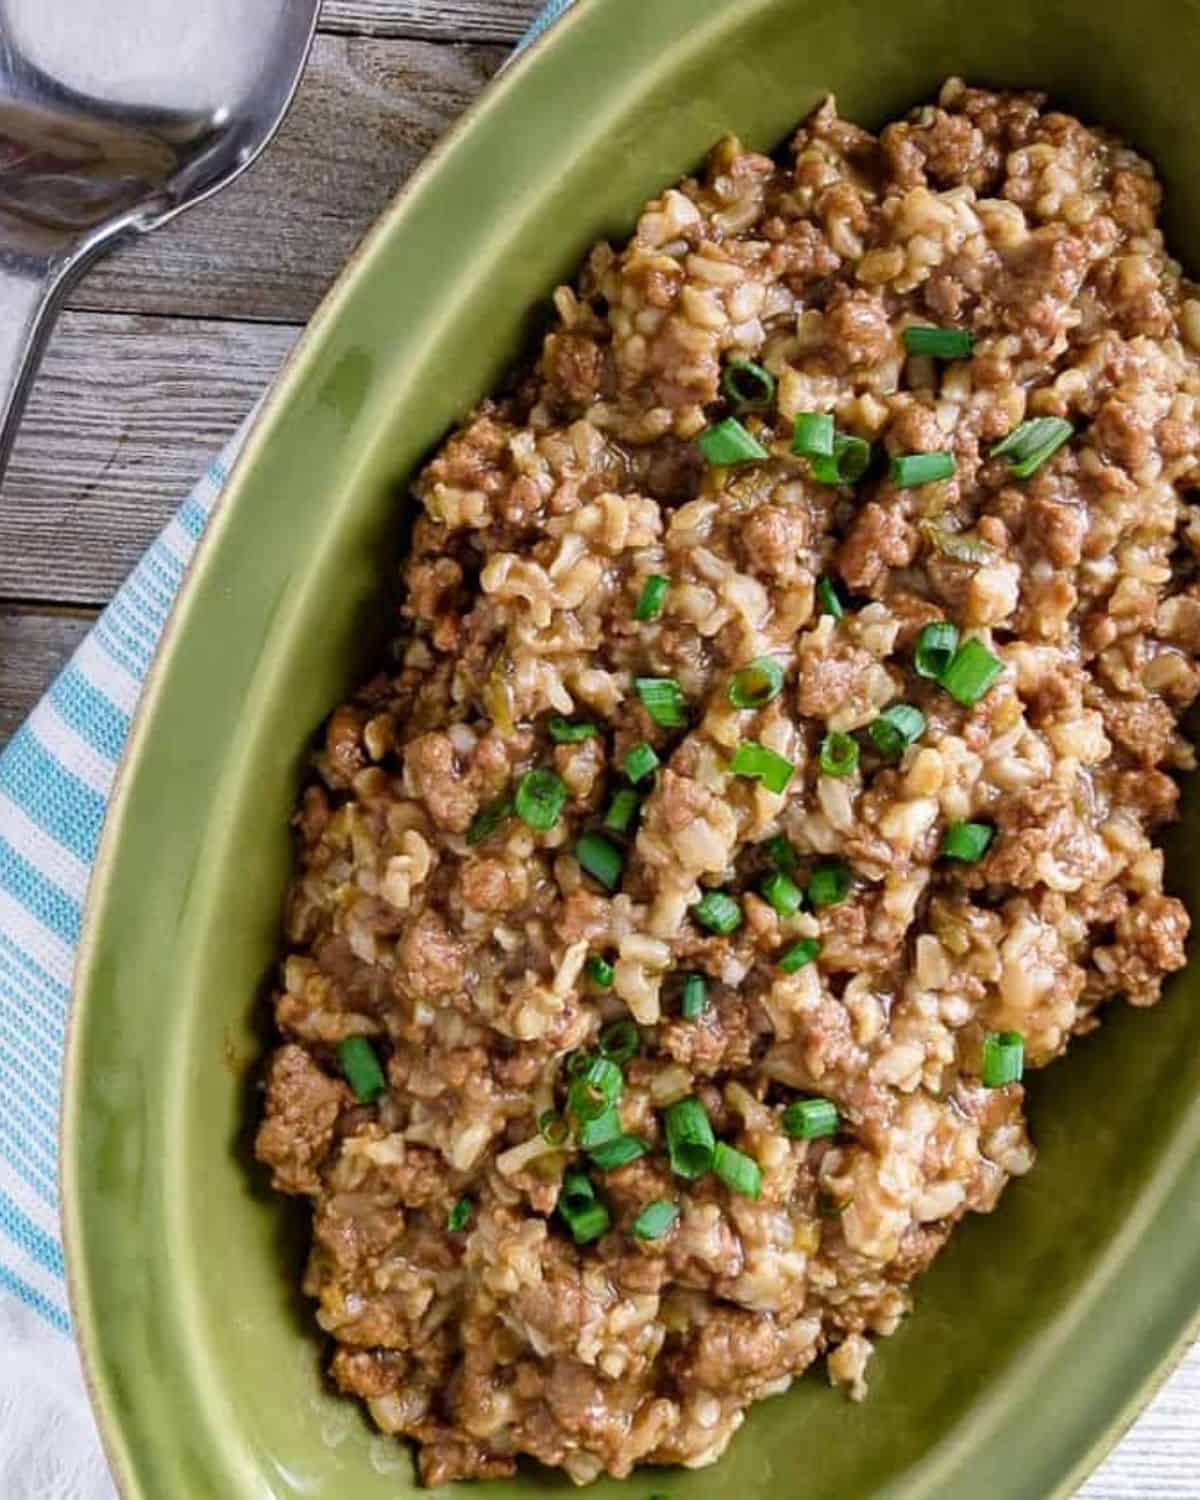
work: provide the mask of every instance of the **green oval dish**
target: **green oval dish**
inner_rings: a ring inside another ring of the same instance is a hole
[[[311,1317],[298,1292],[304,1226],[265,1191],[248,1155],[261,1020],[252,999],[272,965],[288,857],[287,823],[309,735],[362,671],[378,641],[379,601],[394,573],[402,479],[455,418],[491,386],[527,336],[529,316],[597,235],[623,233],[642,199],[687,170],[724,130],[770,147],[831,87],[848,116],[877,124],[930,94],[946,74],[1048,90],[1066,106],[1120,129],[1164,171],[1175,247],[1187,253],[1200,226],[1200,7],[1195,0],[1009,0],[989,7],[972,0],[585,0],[496,83],[386,215],[322,309],[259,421],[180,600],[134,733],[97,868],[78,979],[65,1091],[63,1198],[74,1315],[112,1465],[126,1496],[144,1500],[408,1496],[415,1488],[407,1450],[371,1433],[357,1406],[325,1391]],[[1200,974],[1193,968],[1150,1013],[1115,1007],[1107,1026],[1034,1081],[1032,1114],[1041,1162],[989,1218],[969,1221],[917,1289],[915,1314],[877,1353],[868,1402],[852,1406],[815,1376],[757,1408],[719,1466],[636,1476],[632,1491],[684,1500],[835,1500],[1029,1500],[1066,1495],[1130,1420],[1180,1348],[1200,1301]],[[535,1473],[483,1487],[495,1497],[570,1491],[565,1479]],[[1177,859],[1175,881],[1197,910],[1200,862]],[[1195,798],[1175,845],[1184,849],[1196,833]]]

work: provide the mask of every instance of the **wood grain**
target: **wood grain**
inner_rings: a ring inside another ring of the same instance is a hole
[[[378,37],[421,37],[440,40],[514,42],[522,36],[541,7],[540,0],[447,0],[325,0],[320,23],[323,30],[355,32]]]
[[[57,327],[33,393],[0,497],[0,600],[98,605],[109,598],[275,374],[298,333],[293,327],[68,311]]]
[[[90,612],[79,613],[62,610],[35,610],[17,607],[0,607],[0,747],[10,737],[91,625],[94,615]]]
[[[304,323],[360,238],[434,143],[474,97],[508,53],[503,47],[439,46],[420,41],[384,41],[354,36],[320,35],[294,106],[276,140],[256,165],[228,189],[159,231],[135,241],[99,263],[73,290],[66,305],[81,309]]]

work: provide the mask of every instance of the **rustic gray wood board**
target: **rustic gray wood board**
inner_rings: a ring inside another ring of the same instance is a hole
[[[76,291],[51,344],[0,500],[0,747],[9,737],[210,457],[269,383],[301,326],[361,234],[432,143],[491,75],[538,9],[538,0],[326,0],[313,60],[294,110],[271,152],[243,182],[163,232],[103,263]],[[1079,1500],[1200,1500],[1200,1354],[1192,1353],[1110,1458],[1079,1493]]]

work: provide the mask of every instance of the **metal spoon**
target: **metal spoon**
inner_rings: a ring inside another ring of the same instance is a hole
[[[40,351],[66,289],[90,262],[125,238],[154,229],[235,179],[267,145],[288,109],[309,52],[321,0],[0,0],[0,477],[4,471]]]

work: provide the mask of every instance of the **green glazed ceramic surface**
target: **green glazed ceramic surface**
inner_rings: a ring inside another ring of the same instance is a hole
[[[1175,250],[1195,268],[1200,227],[1200,7],[1195,0],[1003,0],[581,0],[567,19],[502,77],[391,210],[319,315],[258,426],[180,602],[135,734],[97,872],[78,985],[65,1100],[63,1197],[75,1316],[112,1462],[125,1494],[138,1500],[374,1500],[415,1490],[407,1450],[374,1435],[355,1407],[323,1389],[311,1315],[296,1289],[304,1239],[299,1215],[268,1194],[248,1155],[254,1065],[264,1043],[253,998],[271,969],[288,860],[287,822],[309,736],[371,661],[400,543],[401,482],[452,421],[492,385],[528,335],[531,316],[596,236],[626,232],[640,201],[690,167],[724,130],[771,147],[831,88],[848,116],[875,125],[927,96],[951,71],[994,84],[1042,87],[1087,119],[1117,126],[1164,171]],[[814,1375],[756,1410],[718,1467],[636,1476],[631,1492],[701,1500],[736,1494],[748,1500],[1032,1500],[1067,1494],[1135,1412],[1178,1349],[1200,1303],[1200,973],[1193,967],[1150,1013],[1115,1007],[1106,1027],[1032,1082],[1032,1119],[1041,1161],[991,1217],[969,1220],[916,1290],[916,1312],[873,1360],[870,1400],[854,1407]],[[1196,800],[1174,840],[1174,884],[1200,911]],[[482,1488],[487,1497],[570,1491],[567,1481],[535,1472]]]

